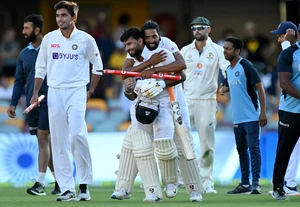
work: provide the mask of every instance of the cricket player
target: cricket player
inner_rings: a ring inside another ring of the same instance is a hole
[[[187,65],[186,71],[187,80],[183,83],[184,87],[184,92],[186,99],[189,112],[191,125],[197,129],[200,141],[200,173],[203,185],[206,193],[218,193],[214,188],[213,172],[215,140],[215,130],[217,121],[216,117],[217,109],[217,104],[216,97],[218,86],[219,69],[225,70],[230,63],[225,58],[223,52],[223,48],[212,41],[208,35],[211,31],[210,22],[206,17],[197,17],[190,24],[195,40],[181,49],[181,53]]]
[[[57,180],[63,194],[56,199],[56,201],[76,201],[75,181],[73,175],[73,167],[72,154],[76,165],[76,169],[79,185],[79,189],[78,200],[86,201],[91,199],[87,185],[92,183],[93,179],[91,157],[89,147],[87,140],[87,129],[85,120],[86,104],[96,87],[102,74],[95,70],[102,70],[103,66],[98,48],[95,41],[92,36],[76,28],[75,24],[77,20],[79,8],[77,3],[69,1],[60,1],[54,7],[56,14],[56,19],[59,29],[53,31],[44,36],[39,55],[37,56],[34,91],[31,103],[36,103],[38,99],[38,92],[46,75],[48,79],[48,98],[49,120],[51,137],[52,149],[54,166]],[[92,77],[88,93],[86,86],[90,81],[90,62],[92,65]]]
[[[43,37],[44,20],[42,16],[37,14],[31,14],[24,18],[24,22],[22,34],[29,43],[27,47],[23,49],[19,55],[18,59],[12,96],[10,106],[7,111],[9,118],[15,118],[16,114],[15,109],[24,90],[26,87],[26,103],[29,107],[34,85],[35,67],[36,57],[37,57]],[[31,136],[32,135],[36,135],[38,139],[38,146],[39,150],[38,157],[38,162],[39,170],[38,177],[33,186],[27,189],[27,193],[31,195],[35,195],[39,196],[46,195],[45,189],[46,183],[46,175],[47,167],[48,165],[55,179],[54,169],[50,149],[50,143],[49,128],[48,115],[47,98],[44,99],[39,106],[28,113],[28,123]],[[42,85],[38,95],[44,95],[47,97],[48,85],[46,79]],[[56,195],[61,193],[57,182],[55,182],[55,187],[51,194]]]
[[[289,161],[285,176],[285,182],[283,188],[287,196],[296,196],[300,195],[299,191],[298,193],[296,178],[300,160],[300,140],[299,138],[294,148],[290,158]],[[281,43],[282,50],[286,49],[297,42],[297,38],[299,38],[300,36],[300,31],[298,34],[298,31],[297,26],[293,23],[289,21],[284,21],[283,23],[282,21],[276,30],[269,31],[273,34],[278,36],[278,42]],[[273,191],[270,191],[269,194],[273,195]]]
[[[278,130],[278,141],[274,166],[273,175],[273,198],[277,200],[287,200],[284,184],[284,179],[286,179],[286,171],[290,162],[290,157],[295,148],[300,136],[299,124],[300,118],[300,75],[299,71],[300,59],[299,51],[300,53],[300,39],[296,43],[286,49],[282,50],[278,58],[277,62],[277,66],[280,85],[282,89],[280,96],[280,101],[278,115],[279,115]],[[294,25],[295,37],[297,29]],[[279,27],[276,33],[283,29]],[[283,27],[287,24],[286,23],[279,25]]]
[[[186,188],[187,193],[190,195],[190,202],[198,202],[202,201],[202,197],[201,193],[203,190],[202,184],[200,178],[200,176],[197,159],[188,161],[184,159],[183,153],[178,143],[177,135],[175,135],[175,140],[177,147],[179,155],[179,166]],[[146,71],[155,70],[159,70],[163,73],[164,69],[169,70],[169,65],[174,65],[174,67],[178,67],[182,70],[185,66],[184,62],[181,61],[182,57],[180,53],[176,44],[168,39],[164,37],[160,37],[159,32],[159,28],[156,22],[151,21],[147,21],[145,25],[145,33],[148,29],[156,31],[154,35],[158,38],[154,41],[159,45],[160,48],[164,47],[170,51],[174,52],[173,55],[177,60],[168,65],[164,66],[157,66]],[[152,62],[158,62],[162,59],[164,59],[164,54],[160,52],[152,55],[150,59],[144,62],[137,67],[132,67],[134,60],[133,58],[127,56],[124,66],[129,67],[133,71],[142,71],[143,68],[153,65],[157,65]],[[181,85],[177,85],[177,98],[181,108],[183,117],[189,131],[190,132],[189,118],[184,96],[182,90]],[[122,199],[124,198],[128,198],[128,194],[126,192],[126,186],[123,188],[118,188],[118,181],[117,179],[116,189],[112,196],[114,198]],[[190,140],[193,146],[193,139],[190,133]],[[118,177],[124,173],[118,172]],[[128,178],[125,180],[130,181],[130,179]],[[131,179],[131,183],[135,181]],[[145,46],[144,50],[148,49]],[[127,134],[130,129],[128,129],[126,134]],[[120,159],[120,166],[122,162]],[[122,168],[119,166],[119,170]],[[153,72],[149,75],[153,74]],[[122,152],[121,157],[122,159]]]

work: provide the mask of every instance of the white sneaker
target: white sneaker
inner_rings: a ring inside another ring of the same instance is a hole
[[[183,180],[178,180],[178,183],[176,184],[177,188],[185,188],[185,185]]]
[[[153,203],[162,202],[162,199],[160,198],[156,195],[152,193],[151,193],[147,196],[146,197],[143,201],[145,203]]]
[[[292,188],[285,186],[283,188],[284,190],[286,195],[289,196],[300,196],[300,193],[295,189],[297,188]],[[296,190],[293,190],[294,189]]]
[[[122,198],[126,199],[130,199],[131,198],[131,194],[128,194],[128,193]]]
[[[56,201],[61,201],[65,202],[72,201],[78,201],[74,192],[71,192],[68,190],[65,192],[60,196],[56,198]]]
[[[91,200],[90,193],[88,189],[87,188],[85,193],[81,192],[81,190],[79,190],[78,199],[80,201],[87,201]]]
[[[215,194],[218,192],[211,186],[210,186],[206,188],[205,193],[208,194]]]
[[[130,194],[127,193],[125,189],[123,188],[115,190],[111,196],[112,199],[119,199],[117,200],[129,199],[131,196]],[[128,198],[129,195],[130,195],[130,197]]]
[[[168,185],[164,188],[165,192],[167,198],[172,198],[176,197],[177,193],[178,193],[178,189],[176,184],[166,184]]]
[[[190,194],[190,202],[202,202],[202,196],[200,192],[196,191],[192,191]]]

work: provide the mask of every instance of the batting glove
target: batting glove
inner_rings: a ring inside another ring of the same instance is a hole
[[[161,80],[161,81],[150,82],[150,83],[141,88],[142,95],[148,98],[153,98],[157,96],[157,95],[161,93],[166,86],[165,82]]]

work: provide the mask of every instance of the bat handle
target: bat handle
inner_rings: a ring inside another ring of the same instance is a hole
[[[167,87],[167,88],[170,98],[171,101],[175,101],[175,98],[174,93],[172,87]]]

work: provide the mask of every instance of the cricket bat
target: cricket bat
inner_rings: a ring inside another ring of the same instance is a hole
[[[139,72],[126,71],[116,70],[109,69],[105,69],[103,70],[97,70],[97,72],[103,72],[105,74],[117,75],[130,76],[140,76],[141,73]],[[154,74],[150,77],[153,78],[159,78],[171,80],[181,80],[181,76],[176,75],[172,75],[160,73],[158,74]]]
[[[23,115],[27,114],[33,109],[38,106],[38,105],[45,97],[46,96],[43,95],[39,96],[38,101],[38,102],[31,104],[23,111]]]
[[[172,87],[167,87],[168,92],[170,97],[171,103],[171,107],[173,111],[173,117],[175,126],[175,130],[178,135],[180,147],[182,148],[183,153],[186,160],[191,160],[196,159],[196,157],[193,148],[189,139],[189,134],[187,129],[183,121],[180,107],[178,102],[176,101]]]

